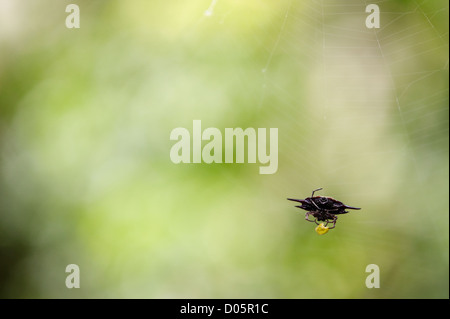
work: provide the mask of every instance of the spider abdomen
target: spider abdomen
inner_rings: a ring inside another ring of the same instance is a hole
[[[287,198],[289,200],[301,203],[301,205],[295,206],[307,211],[305,218],[307,221],[314,222],[318,225],[318,221],[322,221],[327,223],[323,226],[326,227],[328,223],[332,223],[334,225],[330,228],[334,228],[336,223],[337,217],[336,215],[349,213],[346,209],[360,210],[360,208],[348,206],[337,200],[331,197],[319,196],[314,196],[315,192],[322,189],[320,188],[313,191],[311,197],[303,199],[295,199]],[[309,217],[310,215],[314,217],[314,220],[310,220]]]

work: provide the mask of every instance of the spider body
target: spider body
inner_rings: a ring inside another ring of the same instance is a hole
[[[316,191],[322,190],[322,187],[313,191],[311,197],[304,199],[295,199],[287,198],[289,200],[301,203],[301,205],[295,206],[307,211],[305,218],[307,221],[314,222],[319,225],[318,221],[324,221],[326,227],[330,222],[334,225],[328,229],[334,228],[337,220],[337,215],[344,214],[348,213],[347,209],[359,210],[360,208],[348,206],[339,201],[335,199],[330,197],[318,196],[313,196]],[[309,217],[309,216],[315,217],[313,221]]]

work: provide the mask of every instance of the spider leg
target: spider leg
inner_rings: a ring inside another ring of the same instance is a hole
[[[334,216],[332,221],[333,225],[332,227],[329,227],[329,229],[332,229],[336,227],[335,224],[336,226],[337,216]],[[327,224],[325,226],[327,225],[329,221],[327,221]]]
[[[313,197],[315,192],[323,189],[324,188],[319,188],[315,190],[312,192],[311,198],[312,197]]]
[[[314,220],[309,219],[309,217],[311,214],[311,212],[307,212],[305,215],[305,220],[309,221],[310,222],[314,222],[318,225],[320,224],[317,222],[317,218],[314,218]]]
[[[311,198],[311,202],[319,211],[320,209]]]
[[[312,212],[307,212],[305,215],[305,220],[309,221],[310,222],[314,222],[314,220],[310,220],[309,217],[311,213]]]
[[[323,189],[324,188],[319,188],[315,190],[312,192],[310,203],[311,202],[319,211],[320,209],[316,204],[313,199],[314,195],[315,192]]]

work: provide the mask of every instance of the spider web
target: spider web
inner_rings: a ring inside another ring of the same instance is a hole
[[[413,274],[421,272],[425,282],[433,276],[430,264],[423,262],[426,258],[411,247],[411,241],[434,243],[440,252],[429,260],[448,268],[448,254],[442,252],[448,250],[448,230],[443,225],[448,219],[448,20],[448,2],[413,1],[401,3],[389,0],[379,1],[347,0],[282,1],[274,13],[276,23],[267,34],[268,40],[265,45],[266,59],[261,65],[261,87],[256,110],[271,120],[266,125],[280,128],[279,149],[280,165],[277,177],[265,186],[274,198],[292,197],[299,192],[298,198],[309,196],[311,190],[324,186],[323,194],[343,199],[346,204],[364,208],[360,213],[352,213],[352,227],[340,221],[350,217],[342,216],[336,226],[346,232],[332,235],[348,244],[342,253],[347,254],[352,250],[364,254],[369,246],[372,252],[366,262],[377,262],[385,266],[388,260],[409,260],[409,267],[401,275],[404,281]],[[366,6],[375,3],[380,7],[380,28],[369,29],[366,25]],[[291,230],[294,237],[300,237],[297,223],[287,219],[281,227]],[[326,253],[337,258],[340,252],[333,249],[325,249]],[[256,46],[261,44],[256,37],[246,39]]]
[[[18,139],[38,156],[41,174],[31,177],[47,186],[51,204],[41,205],[41,193],[34,191],[41,183],[28,183],[29,167],[13,157],[3,166],[14,201],[24,201],[24,194],[36,194],[25,204],[24,215],[55,219],[62,205],[79,214],[79,200],[97,204],[82,214],[81,237],[92,246],[85,256],[94,258],[91,270],[102,278],[118,278],[128,270],[123,285],[110,282],[112,291],[141,296],[210,297],[362,297],[366,292],[364,267],[375,262],[382,270],[382,285],[392,287],[369,292],[382,297],[422,297],[426,292],[442,298],[448,276],[448,23],[448,1],[286,0],[271,2],[205,0],[186,5],[182,13],[174,3],[167,9],[162,1],[154,7],[149,2],[104,4],[111,13],[94,33],[86,19],[78,33],[59,28],[65,17],[63,7],[56,8],[55,24],[66,39],[67,50],[49,74],[50,82],[21,102],[24,106],[14,120],[19,129]],[[193,119],[202,119],[205,126],[279,127],[279,172],[268,177],[255,174],[254,166],[246,170],[237,165],[176,166],[167,159],[168,132],[176,127],[190,125]],[[316,195],[330,196],[363,210],[339,217],[336,228],[323,237],[319,237],[285,197],[304,198],[320,187],[325,188]],[[59,66],[77,67],[78,56],[90,42],[87,34],[105,34],[105,46],[94,46],[92,58],[79,73]],[[380,5],[381,29],[366,28],[367,4]],[[66,103],[74,93],[73,84],[77,85],[89,98],[74,101],[67,110],[55,115],[52,106]],[[55,281],[53,293],[60,294],[60,284],[44,266],[40,277],[42,288]],[[88,141],[82,161],[75,147],[66,154],[73,141]],[[35,125],[47,132],[48,121],[59,124],[34,141]],[[112,259],[117,267],[106,276],[102,271],[116,267],[93,266],[98,260],[109,266]],[[92,72],[96,86],[91,90],[83,75]],[[94,179],[86,201],[83,181]],[[59,165],[52,169],[54,154],[64,154]],[[51,238],[53,223],[40,232]],[[56,249],[39,249],[48,252],[49,264]],[[64,90],[53,89],[61,77]],[[61,130],[61,137],[55,142],[52,132]],[[19,217],[16,224],[21,227],[22,214],[8,214]],[[42,207],[39,215],[27,207]],[[91,106],[112,104],[107,110]],[[73,186],[76,200],[65,186]],[[99,155],[92,164],[91,153]],[[310,273],[328,276],[318,279]],[[120,115],[105,118],[104,113]],[[37,39],[47,34],[40,30]],[[23,183],[15,174],[23,174]],[[118,61],[121,68],[111,68]],[[70,219],[67,229],[74,229]],[[83,18],[89,16],[83,7]],[[100,295],[104,287],[96,287]]]
[[[280,30],[275,39],[266,64],[263,68],[264,87],[260,104],[269,104],[264,98],[270,90],[282,98],[291,114],[309,123],[311,133],[304,135],[292,133],[296,136],[279,141],[286,149],[294,147],[303,159],[302,164],[327,176],[341,174],[359,162],[370,162],[369,157],[383,153],[389,158],[402,158],[401,166],[411,165],[411,172],[419,181],[426,179],[427,172],[420,161],[427,161],[436,156],[446,156],[448,140],[448,87],[446,79],[448,72],[448,57],[444,57],[448,51],[448,33],[435,25],[433,19],[448,12],[448,3],[443,1],[440,9],[429,11],[426,7],[427,1],[410,3],[406,12],[404,6],[396,8],[394,1],[354,1],[339,3],[332,1],[308,1],[300,10],[287,1],[284,14],[280,15]],[[288,91],[269,74],[274,54],[278,51],[290,55],[297,53],[295,62],[300,71],[305,70],[310,74],[305,86],[310,98],[302,100],[308,105],[309,110],[300,109],[296,94]],[[365,25],[366,14],[365,9],[369,3],[379,4],[381,12],[381,29],[368,29]],[[309,159],[310,149],[318,149],[318,145],[327,161],[323,162],[319,159]],[[390,135],[391,144],[377,145],[376,139],[383,135]],[[293,124],[294,118],[286,119],[286,113],[278,112],[284,123]],[[304,52],[293,52],[306,44],[311,48]],[[303,31],[301,39],[294,29],[301,26]],[[426,85],[431,82],[437,84],[431,87]],[[368,194],[373,197],[374,191],[370,190]],[[294,38],[297,44],[289,43]],[[379,148],[363,147],[370,145]],[[309,183],[314,184],[314,177]],[[361,188],[358,193],[363,196]]]
[[[273,121],[279,120],[288,132],[280,142],[280,150],[292,150],[293,155],[282,159],[286,165],[286,171],[281,170],[287,186],[277,185],[284,192],[292,194],[292,184],[302,189],[308,195],[310,190],[326,185],[329,192],[353,198],[349,205],[363,206],[366,202],[369,216],[359,217],[348,236],[356,247],[363,242],[373,248],[373,258],[384,260],[398,256],[407,259],[410,243],[396,237],[398,224],[413,229],[405,232],[409,236],[416,232],[425,239],[435,243],[445,251],[448,247],[448,232],[439,223],[448,219],[448,25],[439,24],[439,19],[448,14],[448,2],[442,1],[439,8],[430,9],[430,1],[413,1],[404,6],[392,1],[339,1],[320,0],[304,2],[300,10],[296,3],[287,2],[284,17],[280,14],[280,31],[275,40],[264,69],[264,98],[271,89],[285,108],[272,117]],[[290,56],[300,72],[305,71],[308,75],[303,87],[302,96],[286,89],[278,80],[270,77],[270,70],[277,50]],[[365,24],[366,14],[365,9],[368,4],[377,4],[380,9],[381,28],[368,29]],[[413,259],[407,274],[422,272],[432,276],[425,263]],[[420,199],[423,195],[437,200],[431,205],[426,205]],[[430,231],[441,235],[438,239],[431,238]],[[302,29],[300,37],[297,31],[298,27]],[[267,106],[268,102],[263,99],[262,104]]]

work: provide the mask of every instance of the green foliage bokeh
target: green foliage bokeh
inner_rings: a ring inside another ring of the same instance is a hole
[[[203,15],[211,1],[74,1],[81,9],[81,28],[72,30],[65,27],[67,1],[43,0],[36,2],[6,0],[0,3],[0,102],[0,296],[6,298],[96,298],[448,298],[448,2],[382,1],[381,30],[370,30],[363,24],[367,15],[362,1],[347,1],[343,8],[328,1],[216,1],[212,16]],[[194,119],[201,119],[203,128],[252,127],[278,127],[279,166],[276,175],[258,175],[258,164],[175,164],[170,161],[170,131],[178,126],[191,130]],[[336,228],[320,237],[286,197],[305,198],[317,187],[325,188],[319,195],[331,196],[363,210],[340,217]],[[81,289],[65,288],[65,267],[73,262],[81,267]],[[381,288],[367,289],[365,267],[373,262],[381,268]]]

